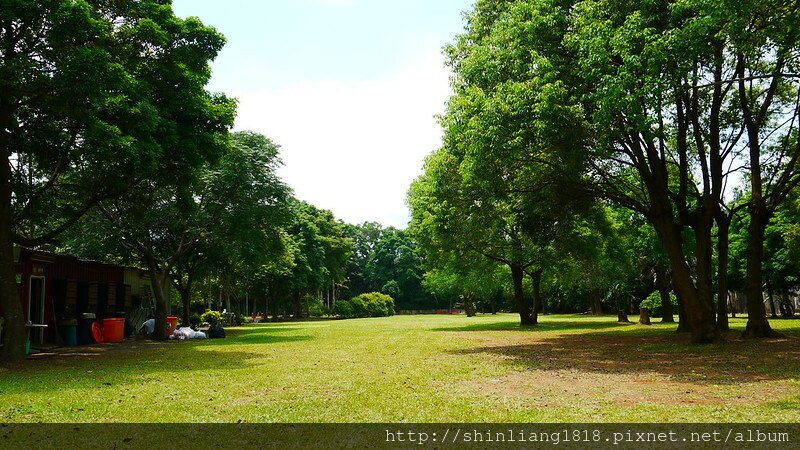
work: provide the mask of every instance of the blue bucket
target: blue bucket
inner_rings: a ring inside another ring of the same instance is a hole
[[[62,325],[57,328],[59,328],[59,332],[64,340],[65,345],[70,347],[74,347],[78,345],[77,330],[77,325]]]

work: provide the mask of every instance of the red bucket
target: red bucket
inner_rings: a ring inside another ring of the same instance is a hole
[[[124,336],[125,318],[105,318],[103,321],[103,338],[104,342],[113,343],[118,343],[123,342]]]
[[[174,316],[168,316],[166,320],[167,320],[167,336],[171,336],[176,329],[177,329],[177,325],[178,317]]]
[[[103,328],[101,322],[97,321],[92,322],[90,327],[92,340],[96,343],[104,343]]]

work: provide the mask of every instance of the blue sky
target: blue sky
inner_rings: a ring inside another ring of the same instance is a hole
[[[238,97],[240,104],[236,128],[258,131],[275,140],[282,148],[281,155],[285,165],[280,173],[300,198],[332,211],[343,220],[354,223],[370,220],[400,227],[407,225],[408,213],[404,201],[409,182],[419,175],[424,157],[439,146],[441,135],[434,116],[441,113],[450,91],[441,48],[463,29],[462,13],[470,8],[473,0],[227,0],[174,0],[174,9],[179,16],[197,16],[226,35],[228,43],[214,65],[214,75],[209,89]]]

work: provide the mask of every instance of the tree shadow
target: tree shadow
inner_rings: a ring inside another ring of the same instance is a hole
[[[681,334],[669,331],[639,327],[642,329],[542,336],[533,341],[512,345],[484,346],[453,352],[457,354],[485,354],[494,356],[528,370],[571,370],[580,372],[604,374],[629,374],[656,373],[668,376],[672,380],[708,384],[732,384],[774,380],[796,379],[800,369],[800,333],[794,330],[786,332],[784,338],[765,340],[741,340],[739,331],[733,331],[727,334],[724,344],[710,345],[690,345],[688,334]]]
[[[228,337],[225,339],[233,339],[235,345],[269,344],[293,342],[300,342],[314,339],[309,335],[280,335],[283,333],[301,330],[297,328],[259,327],[247,327],[228,331]],[[224,339],[213,339],[205,341],[214,345],[231,345]]]
[[[308,335],[286,335],[267,327],[231,329],[226,339],[213,339],[157,342],[146,340],[128,340],[119,344],[102,344],[64,349],[57,352],[39,355],[5,372],[0,369],[0,394],[14,394],[53,391],[55,396],[60,390],[83,389],[90,387],[106,389],[139,381],[152,375],[172,373],[176,375],[199,369],[203,370],[236,369],[250,368],[259,364],[258,358],[262,357],[264,352],[255,349],[248,351],[251,346],[308,341],[314,338]],[[168,379],[169,375],[158,375],[158,377]]]
[[[577,330],[598,330],[633,326],[633,323],[619,323],[615,320],[609,317],[609,321],[566,320],[548,321],[547,318],[541,319],[538,325],[520,325],[518,321],[508,321],[470,324],[448,327],[439,327],[430,329],[433,331],[456,332],[506,331],[529,332],[544,332]]]

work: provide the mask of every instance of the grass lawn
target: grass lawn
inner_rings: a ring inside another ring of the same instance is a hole
[[[378,319],[253,325],[229,330],[229,339],[214,341],[151,343],[143,341],[85,349],[77,353],[30,360],[20,367],[0,368],[0,417],[10,422],[517,422],[800,422],[800,320],[776,320],[771,323],[787,337],[768,341],[741,341],[737,330],[729,334],[725,345],[689,346],[687,336],[673,332],[674,326],[618,325],[613,317],[544,316],[540,326],[520,329],[513,314],[468,318],[461,316],[404,316]],[[735,318],[731,326],[741,331],[745,321]]]

